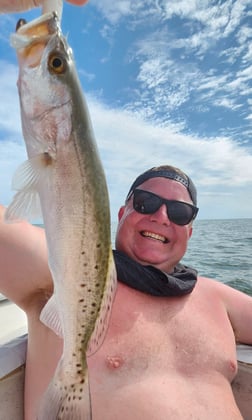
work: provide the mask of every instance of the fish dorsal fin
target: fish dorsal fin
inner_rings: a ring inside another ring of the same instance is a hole
[[[104,297],[99,316],[96,321],[93,333],[88,344],[87,356],[91,356],[93,354],[99,349],[103,342],[106,334],[109,322],[114,297],[116,289],[117,281],[116,269],[115,268],[113,256],[111,249],[111,253],[109,261],[109,266],[107,279],[107,283]]]
[[[49,174],[51,166],[47,164],[51,161],[46,153],[42,153],[26,161],[18,168],[14,174],[12,182],[12,189],[17,191],[11,203],[5,213],[5,220],[8,222],[13,222],[22,219],[33,219],[41,217],[41,212],[40,201],[38,193],[38,187],[40,180],[50,175]]]
[[[55,295],[53,295],[47,302],[43,308],[40,315],[40,321],[49,328],[53,330],[56,334],[62,338],[63,336],[62,324],[60,318],[57,304]]]

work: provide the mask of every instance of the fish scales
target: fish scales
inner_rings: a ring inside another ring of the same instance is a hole
[[[53,378],[43,398],[37,420],[88,420],[92,419],[88,378],[87,355],[96,351],[102,343],[107,327],[116,286],[116,276],[111,247],[109,201],[105,177],[95,141],[88,111],[82,92],[71,51],[61,32],[56,14],[52,13],[21,26],[13,36],[12,42],[17,50],[19,65],[19,75],[18,84],[23,134],[29,160],[23,164],[14,177],[14,186],[18,191],[7,211],[6,218],[11,219],[31,213],[37,202],[35,198],[38,192],[43,217],[48,249],[49,264],[54,284],[54,294],[41,313],[41,320],[64,339],[63,353]]]

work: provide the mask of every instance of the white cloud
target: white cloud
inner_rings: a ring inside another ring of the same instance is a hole
[[[250,65],[243,69],[238,71],[237,74],[238,79],[239,77],[243,79],[245,81],[251,80],[252,78],[252,65]]]
[[[222,96],[221,98],[217,98],[214,100],[214,104],[217,106],[221,106],[225,108],[227,108],[231,110],[236,110],[242,106],[241,104],[236,104],[234,100],[229,97],[224,97]]]
[[[252,45],[250,41],[247,45],[247,51],[244,55],[242,59],[243,61],[243,62],[247,63],[248,62],[250,63],[252,60]]]
[[[115,4],[109,0],[94,0],[93,5],[97,7],[109,23],[104,25],[104,32],[109,41],[109,52],[104,61],[111,58],[114,38],[119,30],[119,22],[126,29],[134,31],[134,40],[129,48],[125,53],[130,64],[134,63],[136,75],[135,83],[130,96],[128,87],[129,100],[125,108],[160,124],[170,124],[172,111],[180,110],[182,106],[190,108],[191,96],[197,96],[194,100],[208,108],[219,106],[237,112],[241,117],[245,101],[249,94],[249,86],[251,71],[250,67],[242,68],[240,64],[246,65],[249,61],[252,50],[248,41],[251,36],[251,30],[246,21],[249,14],[250,0],[243,0],[236,2],[229,0],[215,4],[209,0],[134,0],[119,0]],[[175,124],[186,126],[188,117],[182,113],[177,113]],[[179,18],[180,22],[175,28],[171,21],[174,17]],[[151,30],[145,31],[140,29],[148,26]],[[240,69],[237,73],[237,65]],[[194,102],[194,111],[196,106]]]
[[[168,0],[159,0],[159,4],[164,8],[166,15],[166,19],[171,19],[174,15],[192,21],[201,23],[208,33],[219,37],[220,35],[227,36],[237,28],[243,18],[246,17],[246,9],[250,4],[250,0],[242,0],[238,2],[234,2],[231,0],[227,0],[221,4],[212,4],[212,2],[208,0],[193,0],[189,1],[185,0],[176,0],[172,1]]]
[[[127,112],[106,108],[90,98],[89,102],[97,139],[108,178],[112,204],[114,211],[124,199],[129,183],[142,171],[157,164],[171,163],[180,167],[190,174],[201,191],[224,191],[232,186],[234,188],[251,187],[252,179],[252,156],[249,150],[228,138],[200,138],[175,132],[168,127],[164,128],[154,126],[134,117]]]
[[[98,8],[101,12],[106,18],[109,21],[114,24],[116,24],[121,18],[129,15],[131,11],[131,0],[119,0],[115,2],[113,2],[110,0],[93,0],[93,5]]]
[[[112,25],[118,25],[120,21],[126,17],[131,17],[127,23],[129,27],[134,27],[142,22],[146,22],[150,17],[159,19],[161,10],[158,6],[156,0],[117,0],[116,2],[109,0],[93,0],[92,3],[101,13]]]
[[[107,177],[111,199],[112,219],[116,219],[117,209],[123,201],[130,184],[140,171],[159,164],[170,163],[180,167],[190,174],[201,192],[222,191],[228,190],[232,187],[244,188],[252,184],[252,156],[249,150],[228,138],[200,138],[175,132],[172,127],[157,127],[138,118],[128,112],[115,109],[110,109],[90,96],[88,101],[98,145]],[[10,183],[14,170],[25,158],[24,146],[19,143],[8,140],[0,142],[0,167],[5,169],[0,174],[1,201],[7,203],[11,196],[10,189]],[[16,129],[13,125],[13,133],[16,133]]]

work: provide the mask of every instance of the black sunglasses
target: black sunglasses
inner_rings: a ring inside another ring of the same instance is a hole
[[[167,214],[171,222],[181,226],[189,224],[193,220],[194,220],[198,212],[198,208],[195,206],[185,202],[165,199],[151,192],[139,189],[135,189],[133,192],[133,209],[139,213],[146,214],[154,214],[164,203],[166,206]]]

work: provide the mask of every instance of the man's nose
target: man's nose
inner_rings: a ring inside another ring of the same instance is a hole
[[[158,210],[154,213],[151,216],[151,220],[154,221],[158,222],[162,224],[167,224],[168,226],[171,222],[168,215],[167,208],[165,204],[162,204]]]

